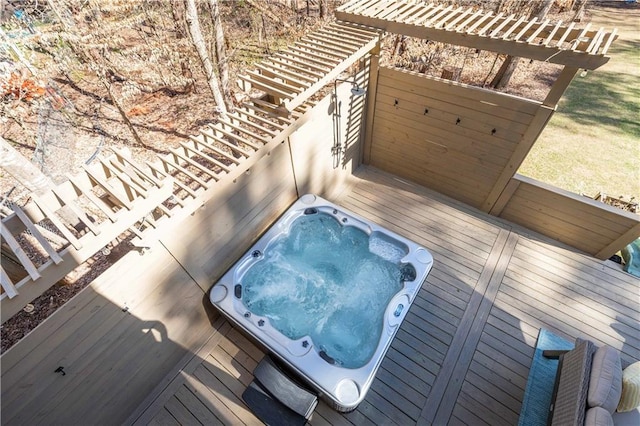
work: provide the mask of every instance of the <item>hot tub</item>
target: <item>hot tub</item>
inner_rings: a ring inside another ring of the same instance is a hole
[[[210,290],[210,300],[223,314],[259,341],[319,392],[320,396],[340,411],[352,411],[363,400],[390,344],[432,266],[432,256],[426,249],[409,240],[364,219],[315,195],[307,194],[294,203],[286,212]]]

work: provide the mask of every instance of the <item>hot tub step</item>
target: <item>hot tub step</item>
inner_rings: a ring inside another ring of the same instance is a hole
[[[242,395],[243,400],[255,415],[268,426],[292,425],[303,425],[307,422],[306,418],[296,413],[274,398],[261,386],[257,380],[253,380],[249,385]]]
[[[318,402],[317,396],[304,387],[297,383],[280,368],[276,364],[270,356],[266,355],[260,362],[254,371],[255,380],[260,386],[272,399],[290,410],[297,415],[301,416],[305,420],[310,419]]]

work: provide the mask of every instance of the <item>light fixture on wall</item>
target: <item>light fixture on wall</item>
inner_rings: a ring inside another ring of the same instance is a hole
[[[359,87],[354,75],[353,80],[348,80],[336,78],[334,81],[332,100],[332,105],[334,133],[334,143],[331,149],[332,154],[334,159],[333,164],[334,169],[338,167],[340,163],[340,156],[342,151],[341,134],[341,103],[338,99],[337,87],[339,82],[347,82],[353,84],[350,90],[353,97],[360,97],[366,94],[366,89]]]

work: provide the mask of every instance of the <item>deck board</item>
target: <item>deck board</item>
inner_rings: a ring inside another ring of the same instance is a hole
[[[639,280],[610,267],[606,263],[547,242],[542,239],[521,236],[500,285],[496,299],[485,325],[453,414],[469,422],[479,406],[487,405],[496,417],[487,417],[494,424],[513,424],[517,419],[538,329],[545,327],[569,339],[580,337],[591,339],[598,345],[608,344],[620,350],[624,365],[640,359],[639,342],[640,307],[638,303]],[[489,388],[500,381],[505,388],[509,382],[509,396],[502,394],[501,390]]]
[[[546,327],[569,338],[586,335],[601,343],[617,343],[621,337],[610,327],[601,332],[585,330],[589,324],[578,322],[580,315],[593,314],[590,324],[618,318],[627,345],[626,358],[638,357],[633,332],[637,332],[638,307],[628,300],[628,295],[640,286],[640,282],[606,266],[602,262],[568,250],[562,246],[525,232],[423,188],[399,181],[390,175],[367,168],[358,181],[335,202],[398,233],[407,236],[428,247],[434,253],[435,265],[391,346],[365,401],[353,413],[339,414],[321,401],[312,424],[411,424],[431,420],[438,424],[516,424],[539,327]],[[232,336],[222,342],[235,365],[246,363],[246,374],[241,385],[247,384],[262,352],[243,335],[232,328]],[[597,283],[602,280],[611,280],[615,287],[611,293]],[[251,357],[241,357],[243,347],[257,352]],[[560,303],[573,303],[572,309],[558,308]],[[434,388],[438,381],[445,385]]]
[[[149,423],[149,425],[160,426],[180,426],[180,424],[171,414],[166,408],[162,407],[161,411],[157,413],[157,414]]]
[[[516,424],[539,328],[544,327],[568,339],[586,336],[598,344],[610,344],[621,351],[624,366],[640,359],[640,308],[638,300],[640,281],[612,266],[502,220],[484,214],[464,204],[372,168],[361,168],[343,192],[333,201],[429,248],[434,254],[435,264],[398,332],[363,403],[352,413],[338,413],[321,400],[314,414],[311,425],[445,424],[504,425]],[[175,260],[163,257],[165,265],[133,292],[115,278],[93,284],[107,294],[84,292],[2,358],[2,423],[17,424],[24,420],[62,419],[66,409],[96,421],[110,417],[119,406],[129,410],[116,417],[125,424],[261,424],[243,403],[241,394],[253,378],[252,371],[265,354],[264,348],[220,317],[204,318],[202,312],[191,315],[188,308],[208,303],[200,288],[180,268],[172,280],[160,279]],[[88,377],[86,384],[74,375],[60,388],[60,377],[49,372],[60,362],[68,362]],[[161,311],[166,332],[151,331],[150,315]],[[137,405],[120,403],[137,391],[146,392],[135,399]],[[165,372],[150,374],[145,367],[150,362]],[[127,347],[142,336],[150,341],[141,346]],[[40,397],[56,393],[54,399],[39,406]],[[30,393],[36,381],[43,386],[34,396]],[[110,371],[99,369],[100,362],[109,362]],[[47,334],[58,337],[54,342],[43,338]],[[121,312],[126,300],[131,313]],[[172,299],[173,309],[166,304],[167,298]],[[92,406],[93,398],[100,398],[100,403]],[[188,336],[195,325],[196,336]],[[165,361],[154,360],[162,354]]]

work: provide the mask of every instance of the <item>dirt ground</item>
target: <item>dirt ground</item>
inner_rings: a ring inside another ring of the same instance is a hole
[[[52,21],[35,27],[32,35],[23,27],[14,28],[16,45],[27,46],[25,61],[18,63],[0,55],[0,74],[7,82],[14,74],[20,88],[16,97],[4,82],[0,119],[0,135],[15,146],[24,156],[35,161],[56,182],[63,180],[65,175],[94,160],[96,156],[108,156],[115,147],[128,149],[137,161],[153,160],[157,154],[163,154],[203,126],[216,120],[215,105],[198,61],[186,39],[176,40],[175,28],[160,6],[132,15],[125,15],[126,2],[113,1],[113,9],[103,8],[101,26],[105,33],[111,34],[105,56],[107,65],[117,73],[108,77],[116,98],[122,105],[144,144],[137,144],[105,88],[89,65],[80,63],[70,52],[69,47],[56,33],[61,28]],[[234,2],[221,2],[231,66],[231,82],[236,74],[321,23],[316,11],[310,15],[303,9],[297,13],[277,8],[271,11],[282,14],[288,26],[270,20],[258,11],[229,7]],[[419,40],[387,37],[382,57],[383,63],[417,70],[440,77],[444,68],[460,70],[459,81],[480,86],[488,84],[504,58],[488,52],[477,52],[472,49],[444,46]],[[121,242],[106,252],[99,252],[2,326],[2,353],[9,348],[129,250],[127,235],[122,235]],[[521,63],[506,92],[535,99],[543,99],[560,68],[550,63]],[[4,172],[0,180],[0,194],[18,203],[26,203],[28,191]],[[563,12],[553,18],[570,19],[570,12]],[[239,89],[235,87],[235,100],[244,99]],[[31,74],[24,63],[30,64],[37,72]]]

